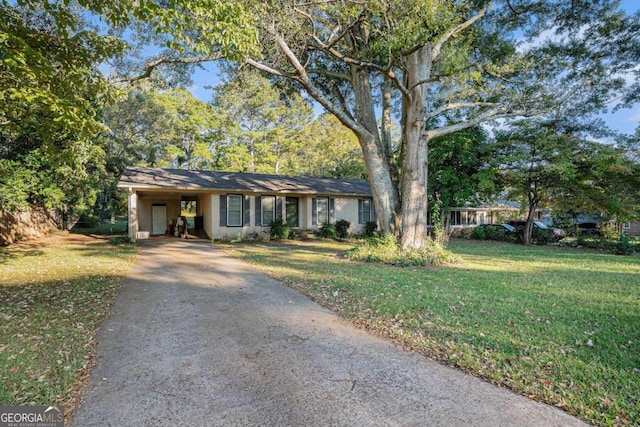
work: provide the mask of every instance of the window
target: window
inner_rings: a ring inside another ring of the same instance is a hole
[[[269,226],[275,218],[276,206],[276,200],[275,196],[261,196],[261,221],[263,226]]]
[[[317,198],[317,225],[324,224],[329,224],[329,203],[328,198]]]
[[[625,222],[623,225],[623,229],[628,230],[632,229],[631,228],[631,223],[629,222]]]
[[[462,225],[461,212],[459,211],[451,211],[450,214],[450,225],[453,226],[458,226]]]
[[[459,211],[455,210],[450,212],[450,226],[465,226],[474,225],[484,222],[484,213],[478,213],[474,211]]]
[[[316,198],[312,198],[312,225],[315,226],[323,224],[327,224],[335,222],[335,199],[331,198],[323,197]]]
[[[464,225],[475,225],[477,221],[477,215],[475,211],[469,211],[471,212],[466,212],[466,219],[463,224]]]
[[[286,220],[287,224],[291,227],[299,227],[298,216],[298,197],[286,197],[286,203],[285,207],[286,215]]]
[[[359,207],[358,220],[359,224],[364,224],[367,222],[371,221],[372,205],[372,200],[368,199],[359,199]]]
[[[241,227],[242,225],[243,199],[243,195],[227,195],[227,226],[234,227]]]

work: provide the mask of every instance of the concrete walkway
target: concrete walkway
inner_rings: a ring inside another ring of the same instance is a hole
[[[258,272],[246,264],[215,249],[206,241],[167,239],[163,241],[145,243],[116,302],[113,315],[99,331],[98,360],[81,403],[70,424],[74,426],[409,426],[576,426],[585,424],[555,408],[541,404],[401,349],[353,327],[305,297]]]

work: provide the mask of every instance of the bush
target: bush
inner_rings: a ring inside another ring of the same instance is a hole
[[[82,214],[73,228],[79,228],[83,229],[90,228],[95,228],[100,225],[100,221],[99,217],[93,214]]]
[[[126,244],[131,243],[131,238],[127,235],[123,236],[119,236],[109,239],[109,242],[114,245]]]
[[[343,219],[341,220],[336,221],[335,226],[335,230],[338,238],[342,239],[346,239],[348,236],[348,230],[350,226],[350,222],[346,220]]]
[[[337,236],[336,228],[335,228],[334,224],[326,223],[327,224],[322,224],[319,230],[318,229],[317,234],[319,237],[330,238],[334,238],[334,240]]]
[[[369,221],[365,223],[364,232],[365,236],[368,237],[373,237],[375,234],[378,226],[376,221]]]
[[[552,230],[543,230],[533,226],[532,235],[532,243],[539,245],[547,245],[556,241]]]
[[[487,239],[485,229],[482,227],[474,227],[471,232],[470,234],[470,238],[473,239],[479,240],[483,240]]]
[[[618,229],[617,227],[612,226],[609,224],[601,228],[601,233],[604,238],[609,239],[616,240],[620,239],[620,238],[622,234]]]
[[[394,236],[388,234],[381,237],[375,237],[368,239],[363,243],[350,250],[347,255],[350,259],[367,262],[377,262],[401,266],[412,266],[441,265],[445,263],[456,263],[460,260],[453,254],[438,244],[433,240],[429,238],[427,247],[415,250],[402,250],[399,245]]]
[[[275,240],[281,240],[289,238],[290,229],[288,225],[281,219],[277,220],[271,221],[270,226],[270,237]]]
[[[634,245],[630,243],[627,235],[621,234],[618,241],[615,244],[613,248],[612,253],[616,255],[630,255],[634,250]]]
[[[347,252],[347,256],[351,259],[368,262],[376,262],[391,263],[397,258],[398,246],[394,237],[390,234],[382,237],[372,237],[368,239],[354,248]]]
[[[635,252],[640,252],[640,243],[632,241],[625,234],[621,234],[617,239],[611,239],[603,237],[594,237],[579,235],[573,243],[568,242],[568,245],[574,247],[581,247],[611,252],[612,254],[619,255],[630,255]]]
[[[523,233],[520,231],[518,236],[518,231],[515,233],[509,233],[505,230],[501,228],[493,227],[474,227],[470,233],[470,238],[478,240],[490,240],[497,241],[510,242],[514,243],[518,241],[522,241],[521,237]]]

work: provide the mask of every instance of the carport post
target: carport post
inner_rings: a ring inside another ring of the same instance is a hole
[[[138,228],[137,213],[137,194],[129,186],[128,209],[128,234],[132,242],[135,242],[136,240]]]

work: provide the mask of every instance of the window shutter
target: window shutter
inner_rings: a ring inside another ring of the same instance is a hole
[[[220,195],[220,226],[222,227],[226,227],[227,225],[227,199],[226,195]]]
[[[371,205],[372,215],[371,213],[372,218],[371,220],[377,223],[377,215],[375,207],[375,204],[373,200],[371,201]]]
[[[243,203],[244,213],[243,218],[243,225],[246,226],[250,226],[250,198],[248,195],[243,197]]]
[[[256,196],[255,201],[255,225],[257,226],[261,226],[262,218],[262,214],[261,201],[262,197],[260,196]]]
[[[359,224],[363,224],[365,223],[364,219],[363,210],[364,201],[362,199],[358,199],[358,222]]]
[[[317,202],[317,198],[312,198],[312,225],[316,226],[318,225],[318,221]]]
[[[279,220],[283,219],[283,201],[282,197],[276,197],[276,207],[275,220]]]
[[[329,222],[331,223],[335,223],[336,220],[335,215],[335,200],[334,198],[330,198],[328,199],[329,215]]]

